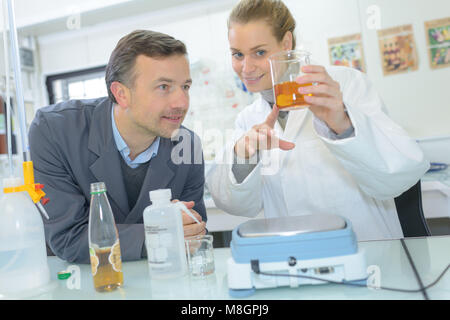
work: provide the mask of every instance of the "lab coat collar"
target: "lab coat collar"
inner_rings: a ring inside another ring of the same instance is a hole
[[[303,126],[306,119],[310,117],[310,113],[309,108],[303,108],[303,109],[291,111],[289,113],[288,119],[284,131],[278,121],[275,124],[274,129],[278,136],[288,141],[294,141]],[[264,114],[264,120],[272,109],[267,101],[263,99],[261,94],[256,104],[256,111]]]
[[[266,113],[270,113],[271,109],[271,108],[268,102],[264,99],[263,98],[261,94],[260,93],[257,101],[256,104],[256,110],[257,112]]]
[[[262,117],[262,122],[265,121],[265,120],[272,110],[269,103],[260,95],[260,96],[257,101],[256,106],[256,111],[262,114],[261,119]],[[278,136],[284,135],[283,134],[284,130],[283,129],[277,120],[274,126],[274,129]]]
[[[290,110],[288,120],[286,124],[285,130],[283,135],[283,139],[291,142],[295,141],[297,137],[306,123],[307,119],[309,119],[311,114],[309,108],[305,108],[297,110]]]

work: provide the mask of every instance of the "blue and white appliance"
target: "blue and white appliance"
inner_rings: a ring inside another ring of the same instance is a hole
[[[229,294],[234,297],[242,297],[250,295],[258,289],[288,286],[295,288],[302,285],[324,284],[328,281],[365,284],[367,279],[366,265],[364,252],[358,249],[358,244],[350,221],[340,216],[329,214],[315,214],[309,215],[250,220],[236,227],[232,233],[232,240],[230,245],[232,257],[227,261],[228,280]]]

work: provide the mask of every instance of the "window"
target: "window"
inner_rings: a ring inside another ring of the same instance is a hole
[[[107,90],[104,77],[105,75],[105,70],[106,66],[99,67],[93,68],[72,72],[48,76],[46,82],[49,100],[49,103],[52,104],[72,99],[87,99],[107,96]]]

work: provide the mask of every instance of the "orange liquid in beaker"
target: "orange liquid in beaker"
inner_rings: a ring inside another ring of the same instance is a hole
[[[275,91],[276,103],[279,109],[289,108],[300,107],[308,105],[304,99],[304,95],[298,92],[298,88],[312,85],[311,83],[305,84],[299,84],[296,82],[284,82],[279,84],[275,85]],[[312,94],[308,94],[308,96],[312,96]]]

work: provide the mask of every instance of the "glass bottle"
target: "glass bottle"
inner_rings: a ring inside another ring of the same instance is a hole
[[[103,182],[91,183],[91,198],[89,218],[89,248],[91,265],[95,290],[101,292],[108,291],[112,291],[123,284],[123,277],[121,255],[119,238],[113,215],[106,193],[106,188]]]

